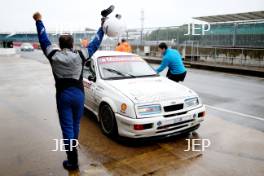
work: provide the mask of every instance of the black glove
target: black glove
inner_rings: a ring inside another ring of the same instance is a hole
[[[111,5],[111,6],[106,9],[105,9],[101,11],[101,15],[105,18],[106,17],[113,12],[114,8],[115,8],[114,5]]]

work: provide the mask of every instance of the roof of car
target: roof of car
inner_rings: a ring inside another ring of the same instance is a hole
[[[105,56],[134,56],[135,54],[125,52],[111,51],[107,51],[102,50],[95,52],[94,55],[95,58]]]

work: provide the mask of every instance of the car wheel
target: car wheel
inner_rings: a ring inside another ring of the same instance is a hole
[[[116,119],[115,120],[115,115],[111,108],[108,104],[103,104],[100,109],[99,112],[100,122],[101,128],[103,132],[103,133],[109,137],[113,137],[117,136],[118,133]]]

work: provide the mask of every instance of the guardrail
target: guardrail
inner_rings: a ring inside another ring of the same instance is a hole
[[[246,67],[231,65],[218,64],[212,63],[200,62],[184,61],[185,66],[192,68],[207,70],[222,72],[237,74],[251,76],[259,77],[264,78],[264,69],[262,68],[250,67]],[[148,62],[151,63],[156,64],[160,64],[161,62],[161,58],[153,57],[149,57],[143,56],[142,58]]]

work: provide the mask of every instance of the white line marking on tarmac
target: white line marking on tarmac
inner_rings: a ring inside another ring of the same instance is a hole
[[[264,121],[264,118],[256,116],[251,115],[238,112],[232,111],[233,110],[229,110],[222,108],[216,107],[208,105],[205,104],[205,106],[210,108],[213,109],[220,111],[221,111],[234,114],[237,115],[249,118],[257,120]]]

